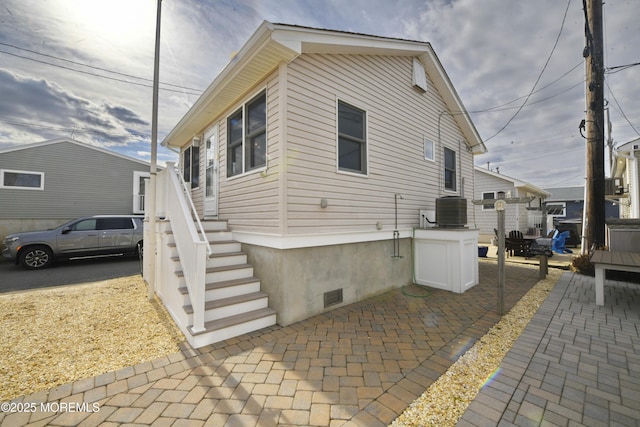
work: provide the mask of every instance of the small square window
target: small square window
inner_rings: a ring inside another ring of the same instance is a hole
[[[493,192],[483,192],[482,195],[482,199],[484,200],[491,199],[495,199],[495,193]],[[495,205],[493,204],[483,204],[482,206],[483,210],[491,210],[495,209]]]
[[[434,151],[434,142],[430,140],[425,138],[424,141],[424,158],[427,160],[431,160],[432,162],[435,158]]]

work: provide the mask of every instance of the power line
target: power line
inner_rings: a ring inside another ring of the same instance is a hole
[[[553,47],[538,77],[531,90],[527,96],[525,100],[520,107],[501,129],[489,138],[485,139],[485,143],[501,133],[505,129],[508,127],[511,122],[515,119],[527,102],[533,93],[549,63],[557,46],[565,24],[568,11],[571,0],[568,0],[564,15],[562,21],[560,29]]]
[[[92,76],[139,86],[151,88],[152,85],[143,83],[135,82],[128,80],[111,77],[87,71],[80,70],[73,68],[36,59],[1,50],[0,49],[0,53],[12,56],[42,64],[48,65],[67,70]],[[181,90],[165,88],[161,88],[162,90],[172,92],[181,93],[185,93],[193,95],[199,95],[202,93],[195,93],[188,90]]]
[[[640,62],[635,62],[637,63],[633,63],[625,65],[609,67],[605,68],[605,73],[608,74],[613,74],[624,70],[632,67],[640,65]]]
[[[61,61],[94,69],[111,73],[122,76],[136,79],[150,82],[154,81],[151,79],[145,78],[137,76],[103,68],[88,64],[67,59],[48,54],[43,53],[36,51],[24,48],[14,45],[2,42],[0,42],[0,46],[1,45],[9,47],[19,50],[50,58]],[[194,91],[198,92],[202,92],[203,90],[194,88],[184,87],[184,86],[161,82],[161,84],[168,86],[175,87],[181,89]]]
[[[519,97],[505,103],[492,107],[480,110],[469,112],[472,113],[477,113],[491,111],[505,111],[503,110],[518,108],[516,107],[512,107],[505,109],[499,109],[502,107],[508,105],[517,101],[523,98],[527,97],[527,95],[523,95]],[[535,91],[531,93],[533,94],[538,93],[551,86],[569,74],[582,65],[583,65],[583,61],[580,62],[563,74],[549,83]],[[558,95],[553,95],[545,99],[550,99]],[[536,101],[527,105],[530,105],[534,104],[540,101]],[[580,84],[584,83],[584,79],[579,83]],[[561,94],[567,92],[565,91],[558,93]],[[572,86],[571,88],[576,87]]]
[[[582,79],[581,81],[561,91],[549,96],[545,98],[539,99],[533,102],[528,103],[524,106],[532,106],[549,100],[564,94],[574,89],[579,86],[581,86],[585,83],[585,79]],[[515,107],[498,108],[501,106],[491,107],[493,108],[478,110],[470,111],[467,113],[472,114],[481,113],[506,111],[521,108],[523,107]],[[515,101],[512,101],[501,105],[507,105]]]
[[[624,112],[613,92],[609,85],[607,80],[605,80],[605,83],[614,101],[618,108],[618,110],[617,110],[623,117],[635,132],[636,134],[640,136],[640,132],[639,132],[628,118]]]

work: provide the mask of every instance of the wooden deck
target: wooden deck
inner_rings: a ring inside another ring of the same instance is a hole
[[[604,283],[606,270],[612,270],[634,272],[640,272],[640,253],[613,251],[609,251],[595,250],[591,258],[591,262],[595,265],[595,281],[596,305],[604,305]]]

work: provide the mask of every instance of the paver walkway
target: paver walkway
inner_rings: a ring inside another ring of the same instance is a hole
[[[482,390],[457,424],[463,427],[478,426],[640,426],[640,284],[609,281],[605,284],[605,306],[597,306],[595,302],[595,280],[591,277],[565,273],[504,359],[497,374]]]
[[[412,286],[396,290],[319,315],[287,327],[274,327],[197,350],[186,347],[180,353],[20,398],[13,402],[36,407],[36,412],[0,413],[0,424],[4,426],[38,425],[87,426],[129,424],[143,425],[236,426],[386,426],[499,320],[496,314],[497,264],[490,262],[480,262],[480,284],[461,295],[434,289],[426,297],[422,288]],[[506,276],[505,308],[509,309],[539,280],[536,268],[508,265]]]

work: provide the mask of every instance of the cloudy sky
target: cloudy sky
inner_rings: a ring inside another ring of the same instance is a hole
[[[584,116],[584,12],[581,0],[163,0],[159,112],[159,142],[163,139],[263,20],[430,42],[431,43],[490,152],[476,157],[476,164],[544,188],[584,184],[584,140],[577,129]],[[149,160],[156,0],[0,0],[0,149],[66,136],[136,157]],[[604,10],[606,85],[604,94],[608,102],[614,143],[622,144],[640,136],[640,66],[623,67],[640,61],[640,25],[640,0],[607,0]],[[158,160],[175,161],[175,154],[160,148]]]

